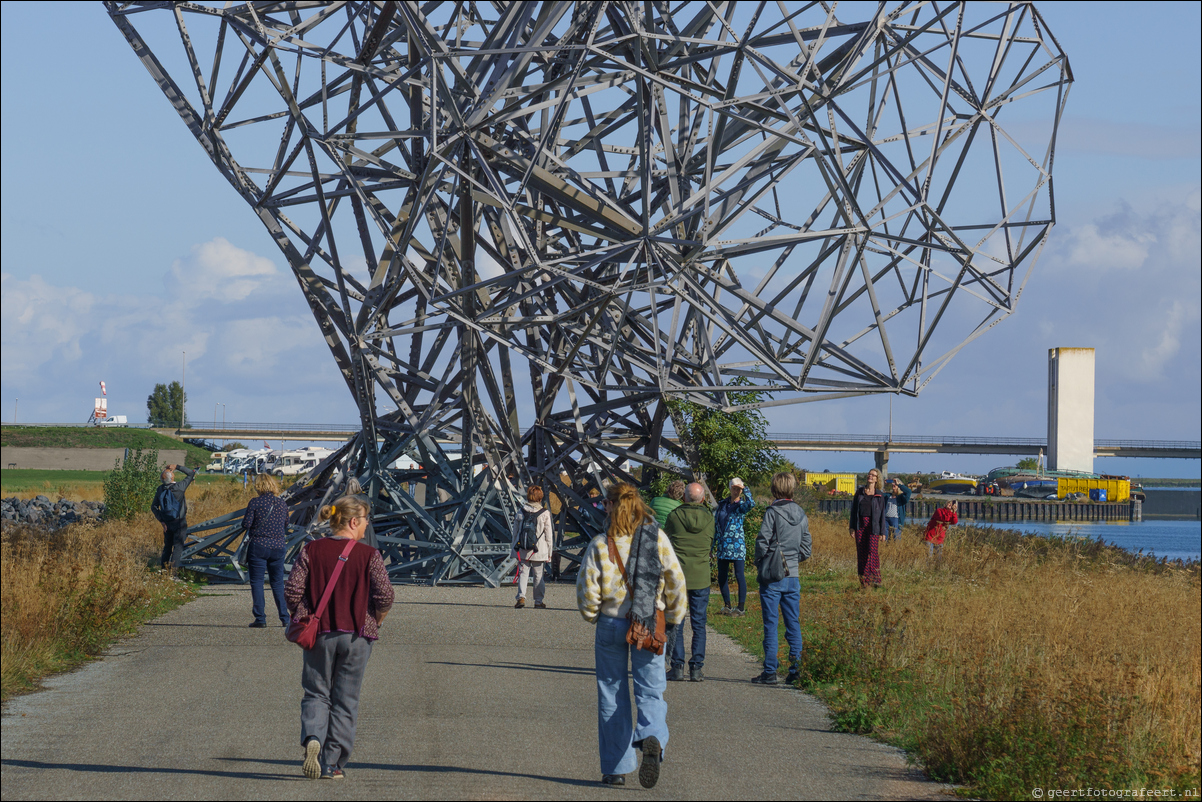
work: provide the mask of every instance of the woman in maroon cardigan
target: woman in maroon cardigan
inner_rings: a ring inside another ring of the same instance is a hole
[[[357,541],[350,551],[321,619],[315,647],[303,653],[301,721],[301,739],[305,752],[303,772],[310,779],[341,779],[354,742],[360,689],[373,643],[378,637],[378,628],[395,599],[381,555],[375,548]],[[309,614],[316,610],[330,578],[342,557],[348,540],[362,541],[369,523],[369,509],[361,497],[344,496],[319,511],[320,520],[329,521],[333,535],[307,543],[298,557],[284,590],[290,615]]]

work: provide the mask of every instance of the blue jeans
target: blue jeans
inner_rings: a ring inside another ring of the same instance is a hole
[[[661,745],[666,748],[669,733],[666,721],[667,706],[663,696],[667,683],[663,656],[629,646],[626,642],[629,621],[601,615],[597,620],[595,638],[595,657],[598,700],[598,736],[602,774],[626,774],[634,771],[638,762],[638,749],[646,737],[655,736]],[[635,705],[637,709],[637,726],[632,722],[628,668],[633,677]]]
[[[725,607],[731,608],[731,600],[729,586],[729,575],[732,568],[738,585],[738,610],[745,610],[746,606],[747,585],[745,575],[745,560],[726,560],[718,558],[718,582],[723,598]]]
[[[764,633],[763,639],[765,656],[764,663],[764,672],[775,674],[779,668],[778,651],[778,614],[783,614],[791,666],[794,671],[799,670],[803,649],[803,643],[800,625],[800,585],[798,577],[787,577],[779,581],[761,585],[760,593]]]
[[[893,517],[886,517],[886,520],[888,532],[885,538],[894,540],[898,539],[899,533],[899,518]]]
[[[689,609],[689,620],[692,630],[691,653],[689,664],[691,668],[698,669],[703,666],[705,657],[707,611],[710,592],[710,587],[697,590],[687,590]],[[684,621],[676,629],[672,654],[672,666],[684,666],[685,654],[683,633]]]
[[[265,574],[269,577],[275,602],[281,623],[286,627],[290,624],[290,619],[284,596],[285,575],[284,570],[285,548],[273,549],[252,540],[248,546],[247,555],[251,585],[252,599],[252,609],[255,622],[266,623],[265,612],[264,582]]]

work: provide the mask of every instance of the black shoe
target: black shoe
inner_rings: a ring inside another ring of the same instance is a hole
[[[795,671],[790,671],[785,678],[785,683],[790,684],[799,683],[801,679],[799,672]]]
[[[266,628],[266,622],[259,622],[255,621],[248,625],[249,628]]]
[[[659,778],[662,755],[662,749],[658,740],[654,735],[645,738],[642,745],[643,757],[639,772],[639,782],[642,787],[649,789],[655,786]]]
[[[704,677],[702,667],[698,666],[699,667],[690,667],[689,681],[694,682],[700,682],[704,681]]]
[[[779,682],[777,674],[773,672],[764,671],[759,675],[753,678],[751,682],[755,684],[769,685],[776,686]]]
[[[601,783],[605,785],[618,786],[625,786],[625,776],[616,774],[607,774],[602,777]]]
[[[684,674],[684,669],[683,665],[674,665],[667,671],[667,681],[674,682],[682,681],[685,679]]]

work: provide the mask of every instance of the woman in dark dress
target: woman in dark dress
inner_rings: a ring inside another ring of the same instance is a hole
[[[879,489],[879,472],[875,468],[869,472],[866,485],[858,488],[852,502],[849,524],[851,532],[856,541],[857,557],[857,569],[862,589],[881,586],[879,554],[879,543],[888,531],[885,515],[886,499]]]

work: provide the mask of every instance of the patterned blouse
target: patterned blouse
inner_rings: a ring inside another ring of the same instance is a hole
[[[746,515],[754,506],[754,500],[749,489],[744,489],[739,502],[732,502],[729,497],[719,502],[715,514],[715,528],[714,547],[717,559],[728,560],[745,560],[747,551],[744,532],[744,520]]]
[[[271,549],[286,549],[286,533],[288,513],[288,507],[286,501],[271,493],[262,493],[248,503],[241,526],[253,542]]]

